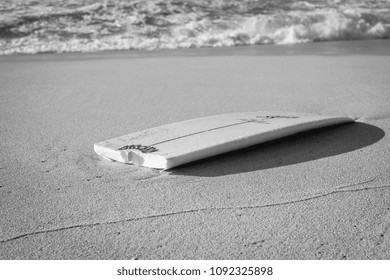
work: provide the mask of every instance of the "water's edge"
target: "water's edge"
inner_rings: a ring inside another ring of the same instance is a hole
[[[79,1],[67,0],[44,0],[40,1],[28,0],[0,0],[0,55],[50,53],[115,51],[116,50],[147,50],[216,47],[224,47],[273,44],[280,45],[314,42],[377,39],[390,39],[390,1],[336,0],[310,0],[306,1],[288,0],[281,1],[251,0],[236,1],[230,0],[219,1],[205,0],[180,1],[170,0],[150,0],[146,1],[130,0],[83,0]]]

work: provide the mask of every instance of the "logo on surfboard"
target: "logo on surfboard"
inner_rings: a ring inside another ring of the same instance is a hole
[[[117,150],[138,150],[142,152],[143,153],[151,153],[156,151],[158,150],[154,147],[150,146],[146,146],[138,144],[136,145],[127,145],[120,148]]]
[[[257,116],[253,119],[239,119],[246,122],[252,122],[265,124],[269,124],[268,120],[273,119],[291,119],[298,118],[298,116],[291,116],[273,115],[267,115],[263,116]]]
[[[272,119],[277,118],[298,118],[298,116],[290,116],[274,115],[267,115],[265,116],[256,116],[256,118]]]

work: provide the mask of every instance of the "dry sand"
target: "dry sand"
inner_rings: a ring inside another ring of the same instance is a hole
[[[163,51],[150,53],[132,52],[1,57],[0,62],[0,187],[0,259],[330,259],[390,259],[390,69],[389,40],[360,42],[322,43],[279,47],[271,46],[208,50]],[[357,118],[357,123],[322,129],[202,161],[162,173],[155,170],[101,160],[93,151],[93,143],[139,130],[186,119],[224,113],[258,110],[343,115]]]

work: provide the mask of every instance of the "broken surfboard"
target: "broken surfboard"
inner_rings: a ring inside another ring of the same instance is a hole
[[[313,129],[355,121],[349,117],[335,116],[325,116],[302,113],[261,112],[234,113],[194,119],[165,125],[140,131],[94,144],[95,152],[105,158],[114,161],[159,169],[169,169],[183,164],[254,145]]]

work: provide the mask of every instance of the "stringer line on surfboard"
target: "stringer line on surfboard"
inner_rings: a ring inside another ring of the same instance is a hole
[[[233,124],[222,126],[210,129],[197,132],[181,136],[173,138],[163,141],[151,144],[153,146],[164,143],[172,141],[183,138],[188,137],[199,134],[203,133],[220,129],[230,127],[247,123],[253,123],[254,121],[247,120],[249,121],[245,121]]]
[[[151,144],[151,146],[153,146],[183,138],[188,137],[199,134],[224,128],[230,127],[243,124],[250,123],[258,123],[267,124],[266,120],[268,119],[279,118],[298,118],[294,116],[257,116],[255,117],[260,119],[240,119],[243,121],[241,122],[227,125],[214,128],[201,131],[181,136],[162,141]]]

